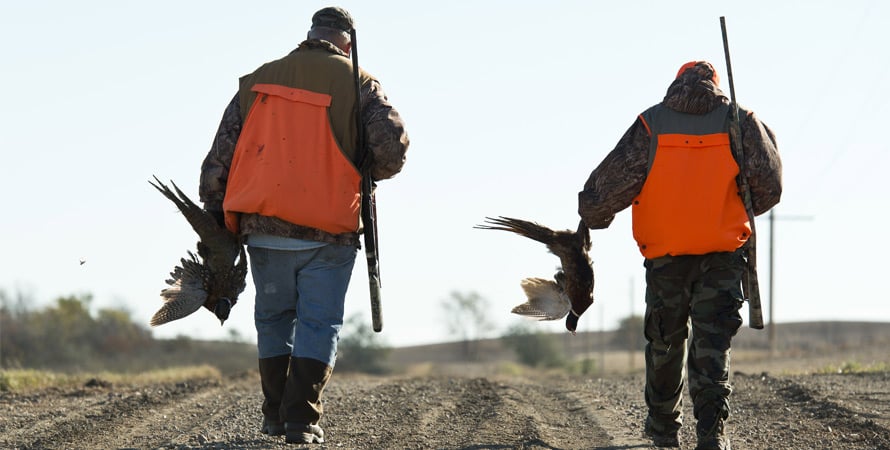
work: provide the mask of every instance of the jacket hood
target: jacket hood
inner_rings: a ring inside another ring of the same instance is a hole
[[[709,63],[701,61],[691,66],[685,65],[678,74],[677,78],[671,83],[663,100],[663,104],[667,107],[678,112],[692,114],[704,114],[710,112],[718,106],[729,103],[729,99],[719,88],[715,82],[718,78],[714,69]]]

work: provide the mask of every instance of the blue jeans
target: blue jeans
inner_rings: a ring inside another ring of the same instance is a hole
[[[355,247],[330,244],[306,250],[279,250],[248,246],[251,271],[256,290],[255,309],[255,324],[257,331],[258,358],[266,358],[288,354],[294,357],[312,358],[324,362],[333,368],[335,362],[339,332],[343,323],[345,296],[351,276],[357,252]]]

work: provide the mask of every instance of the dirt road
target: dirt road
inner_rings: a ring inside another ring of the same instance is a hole
[[[374,449],[650,449],[640,434],[645,411],[642,398],[642,379],[640,374],[605,378],[557,376],[552,377],[460,376],[388,377],[335,376],[326,393],[326,415],[322,422],[328,442],[313,448]],[[259,433],[259,391],[257,374],[249,373],[234,377],[145,387],[96,386],[76,389],[0,395],[0,448],[35,449],[160,449],[225,449],[296,448]],[[732,379],[736,389],[730,431],[735,449],[890,449],[890,374],[773,376],[736,373]],[[694,448],[693,422],[689,419],[681,432],[682,448]],[[692,418],[687,398],[687,418]]]

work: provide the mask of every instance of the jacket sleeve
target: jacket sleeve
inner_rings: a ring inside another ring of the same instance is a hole
[[[748,180],[755,215],[760,215],[767,211],[779,202],[782,190],[782,167],[775,136],[771,129],[758,119],[753,112],[747,112],[741,128],[742,139],[745,156],[745,174]]]
[[[199,186],[199,193],[200,201],[204,203],[205,209],[210,210],[222,211],[229,171],[234,155],[237,142],[241,132],[242,124],[239,97],[237,92],[224,111],[224,112],[210,150],[202,163]]]
[[[641,119],[637,118],[633,125],[628,129],[616,146],[593,171],[584,185],[584,190],[579,193],[579,214],[586,225],[592,229],[608,228],[616,214],[629,206],[642,189],[647,173],[648,154],[651,137]]]
[[[377,81],[373,79],[362,86],[362,121],[365,127],[366,144],[367,148],[373,154],[373,165],[371,169],[372,178],[376,181],[391,178],[400,172],[406,160],[406,154],[409,144],[409,140],[402,118],[389,102],[386,95]]]

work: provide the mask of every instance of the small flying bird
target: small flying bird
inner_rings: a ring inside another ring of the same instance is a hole
[[[81,265],[81,266],[85,264],[86,263],[86,259],[82,257],[79,260],[79,265]]]
[[[561,267],[552,280],[537,278],[527,278],[521,281],[521,285],[527,297],[528,301],[513,308],[511,312],[541,320],[556,320],[566,316],[566,328],[573,334],[577,328],[578,319],[593,302],[594,273],[588,253],[591,247],[591,243],[588,229],[582,221],[576,231],[567,230],[556,231],[533,222],[501,216],[497,218],[486,217],[486,223],[473,228],[509,231],[545,244],[550,252],[560,258]]]
[[[157,326],[189,315],[203,306],[216,315],[222,325],[229,317],[230,311],[237,301],[237,296],[246,288],[247,260],[245,250],[238,237],[225,228],[219,226],[215,219],[191,200],[171,181],[173,191],[154,176],[155,183],[149,182],[155,188],[174,203],[199,236],[197,244],[197,255],[188,250],[187,257],[180,260],[181,264],[175,267],[166,282],[170,287],[162,290],[161,295],[164,305],[155,313],[150,322],[150,326]]]

